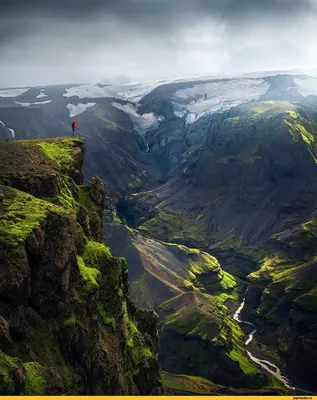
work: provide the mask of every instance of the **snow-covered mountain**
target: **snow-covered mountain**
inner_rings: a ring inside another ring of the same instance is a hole
[[[69,118],[73,118],[80,114],[85,113],[88,108],[93,108],[104,102],[110,102],[112,106],[117,108],[128,115],[134,125],[135,130],[144,135],[147,131],[157,129],[160,123],[165,120],[166,116],[161,106],[159,111],[157,107],[159,101],[169,102],[175,117],[184,119],[187,124],[191,124],[206,115],[227,110],[241,104],[264,99],[304,101],[308,96],[317,96],[317,71],[306,72],[300,71],[275,71],[271,72],[256,72],[240,75],[235,74],[216,76],[206,76],[166,79],[143,83],[137,83],[118,86],[98,84],[80,84],[31,88],[0,89],[0,107],[13,107],[44,108],[52,115],[55,108],[65,107]],[[151,103],[155,103],[154,107],[151,110]]]

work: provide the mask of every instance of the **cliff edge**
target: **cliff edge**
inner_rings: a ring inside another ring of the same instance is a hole
[[[81,395],[86,394],[109,395],[139,395],[160,394],[162,390],[158,356],[157,317],[155,313],[138,309],[128,297],[128,273],[125,259],[112,257],[110,250],[103,243],[103,209],[105,193],[102,182],[97,178],[92,178],[89,185],[83,185],[84,141],[79,139],[59,138],[42,140],[0,142],[0,269],[1,273],[0,292],[0,395]]]

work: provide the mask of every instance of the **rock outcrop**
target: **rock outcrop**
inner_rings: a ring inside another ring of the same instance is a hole
[[[5,395],[64,395],[68,394],[131,395],[160,394],[162,389],[158,359],[157,317],[155,313],[138,309],[128,297],[128,273],[125,259],[112,257],[110,250],[103,243],[103,209],[105,193],[102,182],[93,177],[89,185],[83,185],[83,141],[78,139],[57,139],[49,140],[0,142],[0,268],[2,277],[0,287],[0,394]]]

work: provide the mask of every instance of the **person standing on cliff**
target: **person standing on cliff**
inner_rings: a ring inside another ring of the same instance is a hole
[[[72,125],[72,135],[74,138],[74,133],[77,128],[77,124],[76,120],[73,120]]]

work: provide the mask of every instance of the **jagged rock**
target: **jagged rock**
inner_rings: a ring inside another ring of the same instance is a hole
[[[0,175],[0,271],[2,277],[0,287],[0,393],[8,395],[18,394],[37,395],[96,394],[137,394],[160,393],[161,387],[158,353],[156,324],[139,328],[136,316],[138,310],[131,305],[128,296],[128,274],[125,260],[112,257],[110,250],[102,244],[103,228],[104,186],[99,179],[92,179],[89,185],[82,186],[83,142],[76,139],[59,139],[46,141],[16,142],[5,148],[7,158],[1,162],[5,168]],[[55,174],[60,185],[42,185],[41,175],[44,170],[47,177]],[[23,149],[33,163],[31,169],[23,168]],[[23,179],[11,179],[15,169],[23,169]],[[10,150],[16,157],[13,169],[10,165]],[[4,151],[1,142],[0,151]],[[28,182],[27,186],[20,182]]]

